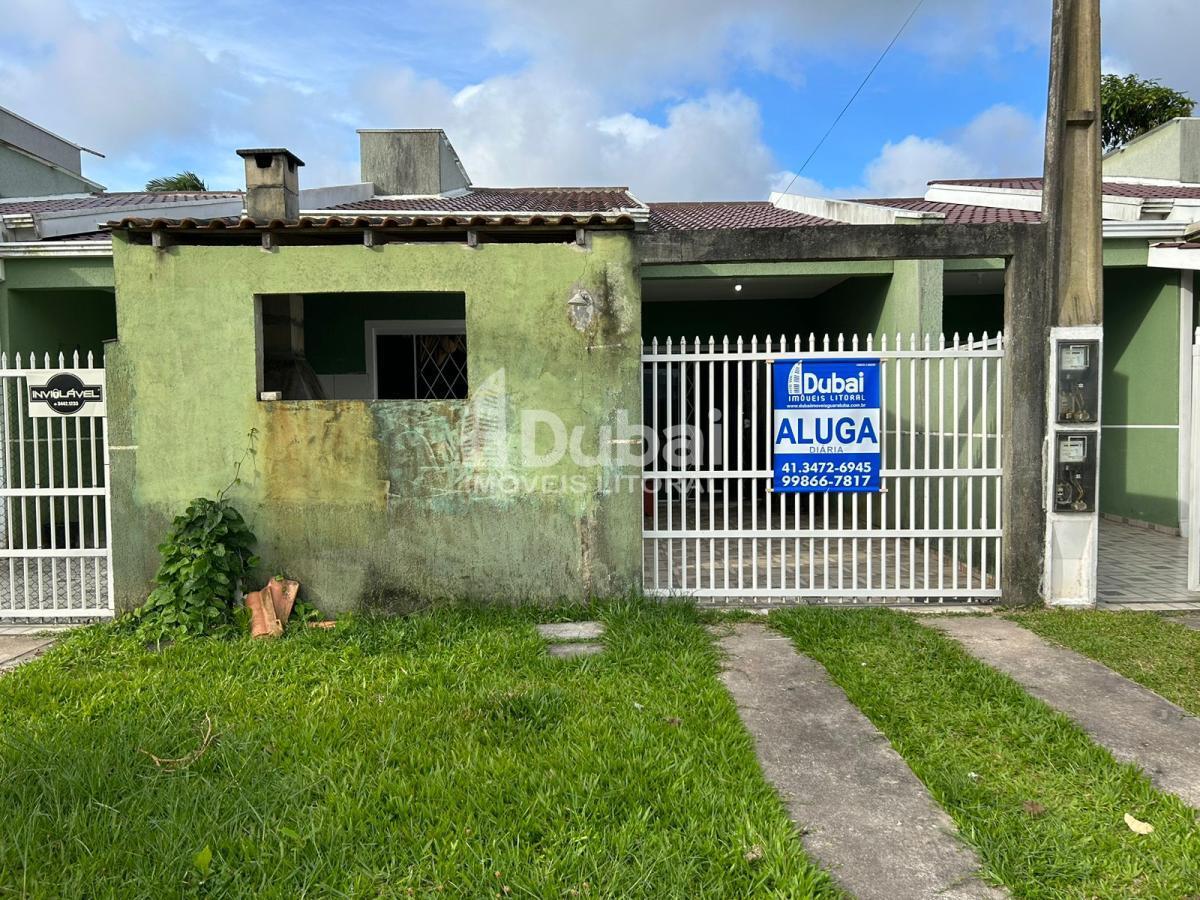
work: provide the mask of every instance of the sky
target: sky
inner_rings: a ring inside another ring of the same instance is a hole
[[[1051,0],[926,0],[823,146],[812,151],[913,8],[915,0],[611,0],[571,3],[544,0],[478,0],[469,4],[416,0],[0,0],[0,105],[106,157],[84,156],[84,173],[113,190],[137,190],[151,177],[193,169],[214,189],[240,188],[244,181],[238,147],[285,146],[304,160],[301,187],[358,182],[358,128],[444,128],[476,186],[627,185],[642,201],[760,199],[790,183],[794,192],[832,196],[920,196],[929,179],[1029,175],[1041,172]],[[1191,0],[1103,0],[1104,69],[1156,78],[1200,98],[1200,69],[1192,64],[1200,7]]]

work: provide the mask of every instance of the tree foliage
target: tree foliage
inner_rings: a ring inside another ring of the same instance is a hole
[[[1144,79],[1134,74],[1123,76],[1104,74],[1101,81],[1102,137],[1105,151],[1110,151],[1121,147],[1136,137],[1174,118],[1191,116],[1196,101],[1183,93],[1162,85],[1156,79]]]
[[[184,171],[174,175],[154,178],[146,183],[145,190],[151,192],[194,192],[207,190],[205,183],[197,174],[191,171]]]

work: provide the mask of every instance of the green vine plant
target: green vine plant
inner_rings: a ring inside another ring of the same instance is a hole
[[[241,482],[241,469],[256,453],[257,428],[247,434],[247,445],[240,459],[235,463],[233,480],[213,498],[198,497],[192,500],[183,513],[174,519],[165,540],[158,548],[161,559],[152,590],[145,603],[133,613],[138,638],[152,643],[189,638],[203,635],[232,633],[238,626],[235,603],[239,589],[248,575],[260,562],[252,552],[257,539],[240,512],[227,497],[228,493]]]

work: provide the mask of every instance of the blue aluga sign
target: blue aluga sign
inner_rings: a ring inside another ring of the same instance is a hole
[[[878,492],[880,488],[880,360],[870,359],[775,360],[773,366],[773,428],[774,492]]]

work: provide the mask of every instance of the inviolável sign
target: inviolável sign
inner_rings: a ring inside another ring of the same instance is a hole
[[[778,492],[876,492],[880,490],[880,363],[879,359],[799,360],[776,360],[773,365],[773,489]]]
[[[28,409],[30,417],[46,418],[60,416],[105,416],[105,371],[101,369],[62,369],[31,372],[27,375]]]

